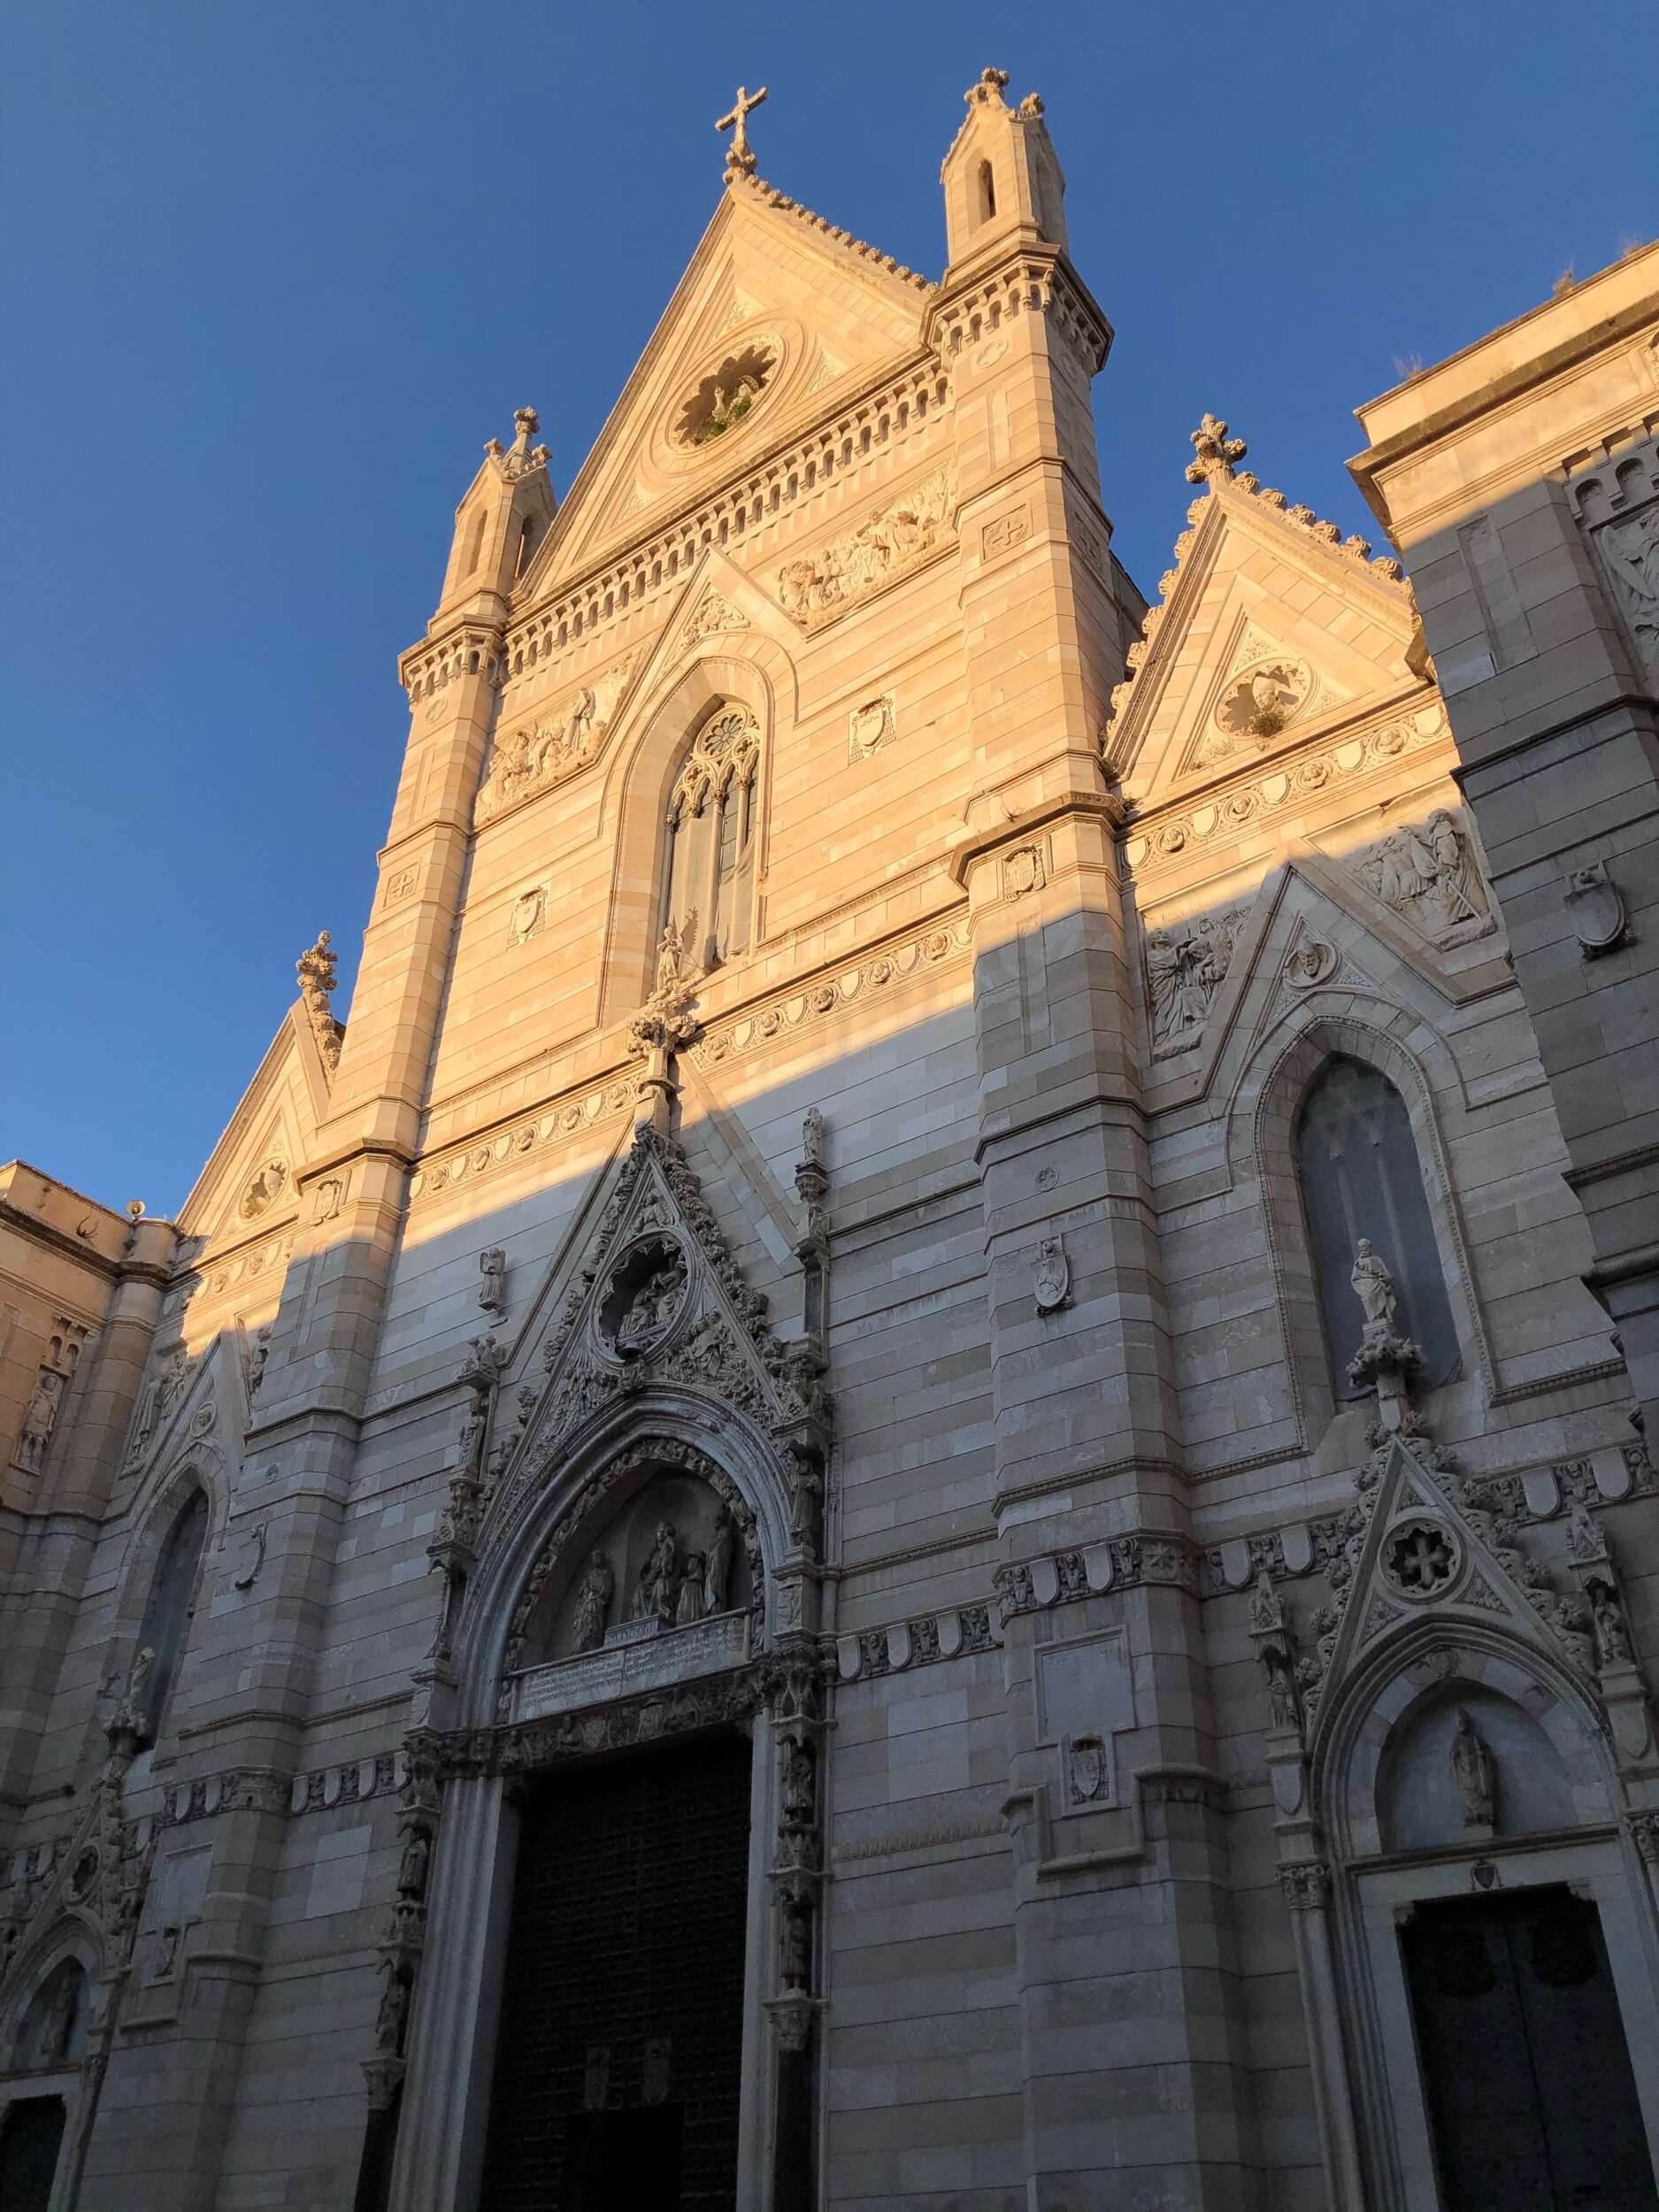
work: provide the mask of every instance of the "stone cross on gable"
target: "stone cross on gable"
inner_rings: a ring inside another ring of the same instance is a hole
[[[726,166],[728,173],[753,173],[757,166],[757,159],[747,133],[747,116],[767,99],[767,88],[764,86],[754,95],[749,95],[745,87],[740,85],[732,111],[717,120],[716,127],[718,131],[733,130],[733,141],[727,150]]]

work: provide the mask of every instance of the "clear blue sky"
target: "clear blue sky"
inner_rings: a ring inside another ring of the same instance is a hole
[[[1187,434],[1206,406],[1228,416],[1265,480],[1375,537],[1341,464],[1358,444],[1354,404],[1540,299],[1569,262],[1586,273],[1659,228],[1659,12],[1648,0],[1218,4],[919,4],[515,6],[469,0],[4,0],[0,142],[0,510],[5,736],[0,894],[7,1023],[0,1056],[0,1160],[16,1153],[107,1202],[180,1203],[293,997],[295,957],[325,924],[341,946],[344,1003],[394,789],[405,718],[394,660],[432,610],[457,496],[517,403],[539,406],[559,488],[568,486],[717,202],[722,156],[711,123],[741,79],[772,94],[752,125],[763,175],[817,211],[933,275],[944,258],[938,170],[972,79],[990,61],[1043,94],[1066,175],[1072,253],[1119,334],[1097,394],[1104,496],[1122,558],[1150,591],[1184,518]]]

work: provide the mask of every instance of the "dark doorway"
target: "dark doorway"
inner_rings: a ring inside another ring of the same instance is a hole
[[[742,1737],[723,1735],[647,1752],[534,1785],[523,1811],[482,2199],[494,2212],[730,2212],[735,2202],[748,1884],[749,1746]]]
[[[0,2126],[0,2206],[6,2212],[45,2212],[50,2194],[65,2128],[66,2108],[60,2096],[19,2099],[8,2106]]]
[[[1445,2212],[1654,2212],[1659,2205],[1632,2070],[1596,1908],[1562,1886],[1424,1904],[1401,1933]]]

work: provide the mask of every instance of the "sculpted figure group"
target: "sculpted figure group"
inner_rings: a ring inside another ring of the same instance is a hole
[[[628,1612],[630,1621],[657,1620],[665,1626],[684,1626],[726,1610],[737,1533],[731,1513],[723,1504],[716,1509],[712,1535],[705,1551],[683,1551],[674,1523],[665,1518],[658,1521],[637,1578]],[[595,1649],[603,1643],[617,1579],[606,1551],[597,1547],[591,1554],[579,1586],[572,1646],[577,1653]]]

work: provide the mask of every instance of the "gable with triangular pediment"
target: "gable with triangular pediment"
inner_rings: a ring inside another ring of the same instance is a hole
[[[822,394],[840,381],[851,387],[902,363],[918,349],[929,284],[754,178],[733,179],[642,356],[567,495],[526,584],[537,597],[657,513],[695,500],[737,466],[795,431],[823,405]]]
[[[1192,526],[1178,545],[1178,566],[1163,579],[1164,600],[1148,612],[1144,640],[1130,654],[1136,673],[1118,696],[1108,746],[1127,795],[1142,805],[1299,747],[1308,739],[1403,700],[1425,686],[1416,617],[1409,589],[1367,561],[1358,541],[1351,550],[1314,533],[1334,530],[1242,480],[1216,484],[1192,509]]]
[[[543,1354],[546,1381],[498,1452],[499,1472],[485,1520],[485,1544],[505,1535],[588,1425],[620,1402],[654,1386],[687,1392],[741,1413],[764,1430],[827,1417],[827,1403],[816,1380],[819,1363],[809,1348],[786,1345],[768,1325],[768,1300],[746,1281],[680,1144],[644,1125],[638,1132]]]
[[[1491,1514],[1469,1503],[1452,1454],[1422,1438],[1385,1433],[1357,1479],[1357,1496],[1345,1520],[1343,1549],[1326,1567],[1334,1602],[1319,1618],[1318,1662],[1306,1689],[1306,1709],[1327,1725],[1343,1684],[1391,1637],[1431,1614],[1440,1625],[1462,1623],[1500,1629],[1590,1678],[1594,1663],[1581,1602],[1551,1589],[1540,1570],[1497,1533]]]
[[[210,1251],[263,1233],[296,1218],[298,1179],[315,1146],[315,1132],[327,1106],[327,1079],[302,1009],[294,1010],[285,1020],[178,1217],[180,1226]]]

